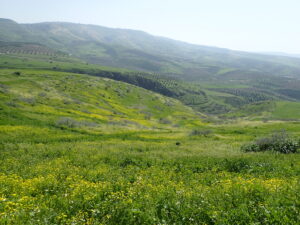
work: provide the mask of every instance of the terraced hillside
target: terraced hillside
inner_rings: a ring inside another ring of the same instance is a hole
[[[1,42],[0,40],[0,54],[24,54],[37,55],[41,55],[54,56],[58,55],[62,56],[67,54],[65,53],[48,48],[45,46],[38,44],[34,43],[14,42]]]

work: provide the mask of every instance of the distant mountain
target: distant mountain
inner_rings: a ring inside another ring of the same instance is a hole
[[[104,65],[158,73],[190,81],[199,81],[225,79],[227,80],[254,79],[271,76],[292,77],[300,77],[300,59],[280,56],[272,56],[243,52],[229,50],[220,48],[195,45],[162,37],[153,36],[145,32],[125,29],[114,29],[100,26],[58,22],[49,22],[33,24],[19,24],[11,20],[5,19],[0,19],[0,41],[5,42],[28,42],[41,44],[47,47],[62,51],[92,63]]]
[[[300,58],[300,54],[294,54],[282,52],[260,52],[260,54],[268,55],[279,56],[291,57]]]

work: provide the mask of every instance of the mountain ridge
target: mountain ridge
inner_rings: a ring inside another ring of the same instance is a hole
[[[300,60],[295,58],[291,59],[287,57],[275,56],[266,56],[255,53],[250,53],[215,47],[196,45],[159,36],[154,36],[146,32],[136,30],[117,28],[111,28],[95,25],[89,25],[66,22],[47,22],[31,24],[20,24],[11,20],[3,19],[0,23],[0,41],[13,41],[36,42],[43,44],[49,47],[61,50],[80,58],[90,63],[149,72],[154,72],[163,74],[178,78],[195,81],[217,77],[223,70],[230,69],[239,70],[246,74],[250,72],[257,75],[262,74],[280,76],[288,74],[289,76],[300,77]]]

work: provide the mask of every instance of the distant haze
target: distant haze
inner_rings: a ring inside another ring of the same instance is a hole
[[[222,47],[238,50],[261,52],[282,52],[296,54],[300,54],[300,28],[299,24],[300,20],[300,0],[294,0],[205,0],[127,0],[87,0],[83,1],[75,0],[66,0],[62,1],[54,0],[28,0],[24,1],[16,0],[0,0],[0,17],[12,19],[20,23],[32,23],[48,21],[61,21],[90,24],[94,24],[112,27],[127,28],[146,31],[152,34],[162,36],[197,44]]]

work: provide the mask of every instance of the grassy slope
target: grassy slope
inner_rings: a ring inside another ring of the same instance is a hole
[[[131,85],[106,79],[68,73],[48,71],[44,70],[35,70],[23,69],[20,76],[14,74],[15,70],[2,70],[1,78],[2,104],[2,112],[6,115],[14,114],[18,115],[25,120],[41,120],[50,124],[55,125],[55,121],[60,117],[68,117],[85,119],[92,123],[94,119],[100,123],[95,125],[105,126],[109,123],[116,123],[116,128],[119,129],[118,124],[122,127],[122,120],[125,124],[123,125],[127,128],[131,124],[139,126],[145,126],[145,129],[155,127],[159,127],[159,120],[168,117],[172,120],[173,125],[183,123],[183,118],[188,117],[193,119],[197,118],[193,111],[177,101],[145,90]],[[7,121],[7,117],[2,120]]]
[[[244,143],[274,131],[285,128],[294,136],[300,136],[299,122],[280,122],[240,121],[218,124],[201,122],[194,112],[177,101],[131,85],[103,78],[45,69],[41,62],[41,69],[30,69],[30,63],[21,61],[18,68],[0,69],[0,223],[5,224],[245,224],[253,223],[280,224],[297,224],[299,220],[299,182],[300,162],[299,154],[289,155],[278,155],[271,153],[244,153],[238,148]],[[190,135],[193,129],[205,131],[210,130],[208,135]],[[19,71],[21,75],[16,75],[14,71]],[[63,63],[59,66],[68,66]]]
[[[222,103],[220,104],[216,101],[205,94],[198,86],[191,83],[184,82],[153,74],[130,71],[125,69],[121,69],[101,66],[86,63],[78,59],[70,57],[58,55],[51,56],[36,54],[38,55],[26,54],[4,54],[0,56],[0,68],[6,68],[23,69],[27,68],[36,69],[45,69],[57,71],[71,71],[89,74],[95,76],[106,77],[127,82],[162,94],[176,98],[186,105],[192,107],[198,111],[208,113],[215,113],[226,112],[231,106]]]
[[[271,118],[276,119],[280,119],[284,118],[288,120],[291,120],[300,119],[300,103],[298,102],[277,102],[274,110],[271,115]]]
[[[268,119],[300,119],[299,114],[295,113],[293,117],[287,117],[284,115],[275,117],[271,116],[269,112],[273,110],[275,102],[286,101],[291,101],[287,104],[294,105],[297,109],[298,91],[291,92],[300,86],[300,82],[295,80],[283,79],[270,79],[269,84],[266,78],[261,81],[250,82],[246,83],[242,81],[236,82],[210,82],[192,83],[180,81],[157,75],[137,72],[121,69],[89,64],[75,58],[59,54],[54,55],[32,54],[22,54],[2,54],[0,57],[0,68],[22,69],[29,68],[37,70],[42,69],[57,71],[75,71],[96,76],[109,77],[113,79],[120,80],[160,93],[176,98],[184,104],[191,107],[197,111],[208,114],[222,114],[227,117],[256,117]],[[150,80],[152,85],[148,85]]]

